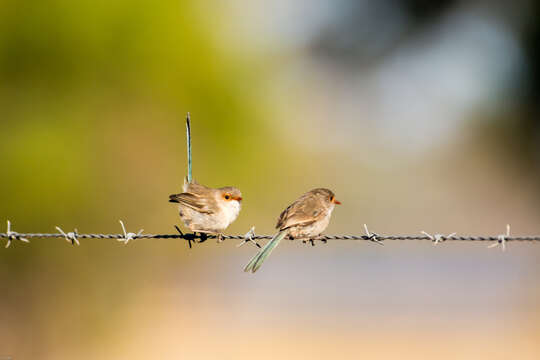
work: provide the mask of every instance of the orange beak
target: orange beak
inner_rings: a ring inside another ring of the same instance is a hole
[[[333,203],[339,205],[341,205],[341,202],[334,198]]]
[[[240,202],[241,201],[242,201],[243,198],[241,197],[236,197],[232,199],[236,200]]]

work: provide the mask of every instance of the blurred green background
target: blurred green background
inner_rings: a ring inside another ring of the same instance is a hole
[[[0,0],[0,116],[3,136],[0,145],[0,221],[11,220],[18,232],[54,232],[57,225],[67,231],[120,233],[119,218],[132,232],[171,233],[179,222],[176,206],[167,202],[168,194],[180,191],[186,168],[184,116],[190,110],[192,117],[195,180],[210,186],[236,185],[244,192],[243,211],[227,233],[244,234],[254,224],[258,234],[271,233],[278,215],[291,201],[314,186],[332,188],[343,205],[335,210],[328,234],[361,234],[363,222],[380,234],[447,233],[497,235],[510,223],[513,235],[540,233],[540,76],[540,6],[532,1],[497,2],[471,1],[273,1],[57,1],[28,2]],[[509,243],[507,253],[475,243],[444,243],[436,247],[424,242],[387,242],[385,248],[362,242],[334,242],[314,247],[286,241],[255,276],[242,273],[242,267],[256,251],[252,246],[236,247],[236,241],[208,241],[189,250],[185,242],[174,240],[137,240],[125,246],[113,240],[82,240],[79,248],[57,239],[35,239],[29,244],[16,243],[0,252],[0,358],[37,359],[261,358],[343,358],[536,359],[540,358],[539,271],[540,249],[535,244]]]

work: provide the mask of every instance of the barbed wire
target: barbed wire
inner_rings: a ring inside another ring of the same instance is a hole
[[[126,244],[133,240],[140,239],[180,239],[187,240],[191,249],[193,243],[200,243],[209,239],[228,240],[243,240],[238,246],[251,242],[258,247],[260,247],[256,240],[272,239],[273,235],[256,235],[253,227],[244,235],[219,235],[199,233],[184,233],[176,226],[178,234],[145,234],[142,229],[137,233],[127,232],[124,223],[120,221],[123,232],[118,234],[88,233],[79,234],[76,229],[72,232],[64,232],[60,227],[56,227],[59,233],[20,233],[11,230],[11,223],[8,219],[6,233],[0,233],[0,238],[8,238],[6,249],[13,241],[29,242],[29,238],[62,238],[74,245],[80,245],[79,239],[115,239]],[[435,245],[445,241],[461,241],[496,242],[488,247],[494,247],[500,245],[503,251],[506,249],[506,243],[510,241],[515,242],[540,242],[540,235],[510,236],[510,225],[506,226],[506,233],[493,236],[483,236],[457,235],[453,233],[448,235],[438,234],[430,234],[424,231],[419,232],[419,235],[382,235],[370,232],[364,223],[365,235],[322,235],[309,239],[299,239],[306,243],[314,245],[316,240],[324,242],[336,240],[345,240],[370,241],[382,245],[382,241],[409,241],[413,240],[420,241],[431,241]]]

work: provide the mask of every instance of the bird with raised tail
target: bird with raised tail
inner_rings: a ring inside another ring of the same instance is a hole
[[[310,191],[301,196],[283,211],[280,215],[276,227],[279,231],[250,261],[244,268],[244,272],[251,272],[255,273],[281,240],[287,236],[293,239],[305,239],[319,236],[328,226],[332,212],[336,204],[342,204],[335,197],[334,193],[331,190],[323,188],[318,188]]]
[[[224,187],[215,189],[199,184],[192,179],[191,133],[191,127],[190,114],[187,112],[186,123],[188,169],[187,177],[184,179],[183,192],[179,194],[173,194],[169,196],[169,202],[178,203],[180,217],[184,224],[193,232],[197,232],[207,234],[216,234],[219,242],[222,238],[222,232],[238,217],[241,207],[242,195],[239,189],[234,187]]]
[[[180,217],[183,222],[192,232],[196,232],[208,234],[217,234],[220,241],[222,233],[237,218],[241,209],[242,194],[239,189],[232,187],[224,187],[215,189],[193,182],[189,182],[186,180],[183,187],[183,192],[179,194],[174,194],[169,196],[169,202],[178,203]]]

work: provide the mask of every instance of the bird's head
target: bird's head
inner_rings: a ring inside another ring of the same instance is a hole
[[[342,203],[335,198],[335,194],[330,190],[325,188],[318,188],[311,191],[314,195],[322,199],[322,200],[330,205],[339,205]]]
[[[218,195],[220,201],[229,202],[236,202],[240,203],[242,200],[242,195],[239,189],[234,187],[224,187],[219,189]]]
[[[240,211],[241,207],[242,195],[239,189],[232,187],[224,187],[219,189],[216,195],[218,203],[223,210],[230,216],[232,222],[238,215]]]

